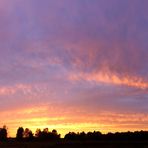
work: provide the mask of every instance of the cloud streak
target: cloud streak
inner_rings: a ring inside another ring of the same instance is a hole
[[[143,80],[142,79],[142,78],[126,76],[125,77],[121,77],[115,74],[113,74],[109,72],[99,72],[97,73],[93,73],[89,74],[85,73],[74,74],[70,75],[69,79],[73,81],[77,81],[82,80],[90,82],[103,83],[119,85],[123,85],[137,88],[144,89],[148,89],[148,82]]]

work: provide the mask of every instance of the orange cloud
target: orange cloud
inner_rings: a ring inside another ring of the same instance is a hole
[[[70,78],[70,80],[76,81],[81,80],[85,80],[89,82],[105,83],[110,84],[121,85],[125,85],[129,86],[143,89],[147,89],[148,87],[148,83],[141,78],[140,77],[130,76],[120,76],[116,74],[114,74],[110,72],[109,72],[99,71],[101,72],[87,73],[83,73],[83,72],[76,74],[71,74],[69,78]]]

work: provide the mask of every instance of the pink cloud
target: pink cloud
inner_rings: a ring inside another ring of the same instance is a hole
[[[98,71],[100,72],[87,73],[75,73],[70,75],[69,78],[69,79],[73,81],[77,81],[84,80],[90,82],[103,83],[117,85],[123,85],[137,88],[146,89],[148,88],[148,82],[144,80],[140,77],[130,76],[122,76],[115,74],[111,73],[113,72],[107,71]]]

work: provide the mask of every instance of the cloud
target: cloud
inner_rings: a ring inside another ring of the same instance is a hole
[[[40,117],[45,116],[39,123],[45,126],[51,124],[51,127],[58,128],[64,130],[74,129],[79,130],[85,125],[85,130],[94,129],[98,127],[103,127],[102,129],[115,129],[120,126],[124,129],[140,129],[140,126],[146,127],[147,117],[143,114],[147,112],[148,67],[148,43],[147,45],[148,31],[147,0],[135,0],[134,2],[127,0],[122,1],[116,0],[112,0],[107,3],[103,0],[77,0],[73,1],[65,0],[43,0],[15,0],[11,1],[7,0],[1,0],[0,3],[0,80],[0,94],[1,104],[0,102],[1,111],[17,109],[13,113],[12,117],[4,121],[15,127],[19,122],[18,117],[21,121],[26,119],[27,127],[31,122],[34,129],[39,125],[35,125],[35,120],[39,121]],[[48,107],[51,107],[50,103],[55,103],[54,105],[60,108],[59,112],[54,113],[56,109],[50,110]],[[95,116],[102,111],[112,112],[112,114],[99,114],[101,124],[98,124],[99,119]],[[17,110],[20,106],[20,103],[23,107],[32,105],[33,107]],[[89,112],[93,114],[93,124],[89,120]],[[37,109],[42,103],[47,104],[43,108]],[[127,111],[132,115],[128,118],[124,112]],[[51,111],[50,117],[53,116],[52,121],[48,118]],[[113,124],[109,126],[107,122],[112,122]],[[60,119],[60,112],[64,114]],[[138,113],[136,118],[133,113]],[[80,118],[75,115],[81,114]],[[58,117],[60,121],[55,121]],[[13,117],[16,118],[13,123]],[[136,122],[133,123],[130,118]],[[76,110],[74,114],[72,110]],[[21,116],[25,117],[25,119],[21,118]],[[57,123],[56,127],[53,123]],[[22,111],[22,114],[17,113]]]
[[[0,31],[3,31],[1,49],[6,49],[2,53],[8,60],[8,64],[12,61],[20,62],[17,57],[23,58],[25,63],[29,61],[31,62],[26,65],[33,63],[41,67],[45,65],[49,65],[49,59],[60,61],[61,64],[69,68],[74,67],[88,71],[92,71],[100,69],[106,64],[111,71],[121,75],[130,75],[136,77],[142,77],[146,78],[147,68],[147,43],[144,41],[147,36],[144,30],[148,29],[144,25],[147,21],[147,16],[145,15],[147,10],[144,6],[145,6],[146,1],[141,2],[137,0],[134,4],[128,1],[120,2],[114,0],[107,6],[104,1],[96,2],[98,1],[91,2],[91,6],[87,0],[86,2],[78,1],[72,2],[73,5],[66,0],[62,3],[59,1],[49,1],[39,2],[34,5],[34,0],[30,1],[24,1],[22,2],[15,1],[10,3],[2,1],[5,6],[3,11],[7,11],[7,16],[2,16],[2,21],[4,24]],[[137,14],[138,10],[143,8],[141,13]],[[35,69],[31,69],[32,74]],[[40,72],[37,72],[33,75],[36,75]],[[11,9],[6,6],[10,5]],[[19,66],[23,66],[23,62]],[[12,53],[13,57],[9,54]],[[6,22],[10,21],[10,24]]]
[[[109,72],[104,72],[105,71],[101,72],[88,74],[86,73],[78,73],[70,75],[70,78],[69,79],[73,81],[79,81],[84,80],[89,82],[104,83],[116,85],[123,85],[139,88],[144,89],[148,89],[148,83],[141,79],[141,78],[136,77],[124,76],[126,77],[121,77],[115,74],[113,74]]]
[[[19,84],[15,86],[1,87],[0,88],[0,96],[3,96],[8,95],[6,96],[11,95],[13,95],[17,93],[19,92],[17,91],[20,91],[24,94],[30,93],[32,88],[30,87],[32,86]]]

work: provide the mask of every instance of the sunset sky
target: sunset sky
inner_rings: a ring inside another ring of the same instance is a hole
[[[103,133],[110,132],[123,131],[148,130],[148,0],[0,0],[0,126],[8,125],[9,136],[15,136],[17,128],[20,126],[31,128],[34,133],[36,128],[49,128],[49,130],[55,129],[63,135],[70,131],[92,131],[97,130]]]

